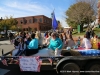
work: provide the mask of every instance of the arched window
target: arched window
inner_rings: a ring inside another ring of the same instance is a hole
[[[31,23],[31,19],[30,18],[29,23]]]
[[[35,19],[34,22],[37,22],[37,19]]]
[[[42,18],[41,19],[40,17],[39,22],[42,22]]]
[[[25,23],[27,23],[27,20],[25,20]]]

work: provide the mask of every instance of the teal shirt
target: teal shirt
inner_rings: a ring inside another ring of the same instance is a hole
[[[56,38],[55,40],[51,39],[50,42],[48,49],[49,48],[53,50],[56,50],[54,49],[58,48],[58,50],[62,49],[63,45],[62,41],[60,40],[62,39]]]
[[[38,39],[34,38],[36,39],[32,39],[28,46],[28,49],[38,49]]]

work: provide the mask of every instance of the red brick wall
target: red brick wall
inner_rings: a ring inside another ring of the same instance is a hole
[[[18,22],[17,26],[18,24],[18,27],[22,27],[24,30],[24,28],[28,28],[29,27],[33,29],[36,28],[36,29],[41,31],[50,30],[52,27],[52,20],[49,18],[43,15],[39,15],[41,16],[31,16],[27,17],[15,18]],[[40,17],[42,20],[42,22],[40,22]],[[35,22],[35,19],[37,19],[37,22]],[[31,20],[31,23],[28,21]],[[27,24],[26,22],[27,19]],[[22,21],[22,22],[21,23],[21,21]]]

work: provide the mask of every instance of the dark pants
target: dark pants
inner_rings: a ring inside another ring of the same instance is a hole
[[[30,55],[38,53],[38,49],[26,49],[25,52],[26,56],[30,56]]]

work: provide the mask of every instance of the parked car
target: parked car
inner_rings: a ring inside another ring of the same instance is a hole
[[[0,34],[5,34],[5,32],[3,31],[1,31]]]

